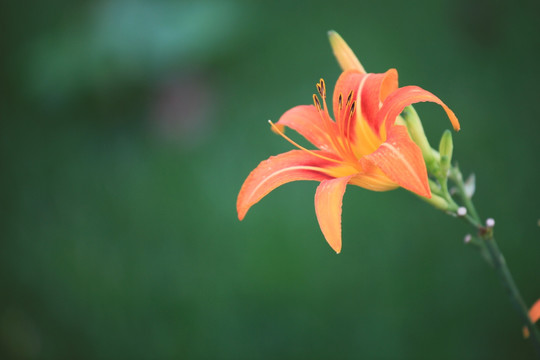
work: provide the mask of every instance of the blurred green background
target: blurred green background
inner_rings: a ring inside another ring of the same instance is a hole
[[[331,89],[340,72],[327,41],[326,32],[333,28],[346,39],[369,71],[380,72],[397,67],[401,85],[418,85],[437,94],[457,113],[463,130],[454,136],[455,156],[464,172],[477,174],[476,202],[482,216],[496,218],[498,240],[528,305],[540,297],[539,159],[540,39],[537,2],[472,0],[357,1],[343,4],[329,1],[85,1],[53,0],[4,4],[1,13],[1,68],[0,193],[2,216],[0,255],[0,358],[7,359],[448,359],[531,358],[534,350],[521,336],[521,324],[493,270],[462,240],[469,227],[436,211],[403,189],[380,194],[349,186],[343,203],[343,253],[335,255],[320,233],[312,204],[316,182],[296,182],[277,189],[253,208],[242,223],[237,220],[235,200],[243,180],[259,162],[292,146],[269,130],[267,119],[277,120],[284,111],[298,104],[310,104],[315,83],[323,76]],[[450,124],[438,105],[417,105],[432,144]]]

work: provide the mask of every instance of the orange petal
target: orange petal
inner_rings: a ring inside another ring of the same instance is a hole
[[[318,186],[315,197],[315,209],[317,218],[321,229],[328,243],[336,253],[340,253],[342,244],[341,237],[341,224],[342,202],[347,183],[352,176],[348,176],[329,180],[325,180]]]
[[[431,93],[416,86],[407,86],[398,89],[388,96],[377,116],[377,122],[379,127],[385,125],[387,131],[395,122],[396,117],[402,112],[405,107],[414,103],[423,102],[433,102],[442,106],[446,112],[456,132],[460,129],[460,125],[454,113],[437,97]]]
[[[284,125],[296,131],[306,138],[310,142],[321,150],[333,151],[332,143],[327,133],[326,127],[322,120],[318,110],[312,105],[301,105],[293,108],[284,113],[276,124],[277,125]],[[330,126],[334,126],[334,123],[329,123]]]
[[[360,173],[352,177],[348,184],[354,185],[373,191],[387,191],[392,190],[398,187],[399,185],[393,181],[388,178],[380,169],[372,165],[374,171],[369,171],[364,173]],[[365,161],[364,164],[369,162]]]
[[[539,320],[540,320],[540,299],[535,302],[535,303],[531,308],[529,312],[529,316],[533,324]],[[526,327],[524,327],[523,330],[524,337],[527,338],[529,337],[529,329]]]
[[[355,144],[354,148],[358,151],[357,156],[362,156],[372,152],[380,145],[378,126],[376,121],[381,102],[385,100],[387,96],[397,88],[397,70],[391,69],[382,74],[363,74],[353,70],[342,73],[336,85],[333,97],[334,112],[338,125],[340,129],[350,129],[345,131],[348,136],[348,140]],[[345,107],[348,96],[352,92],[352,100],[356,100],[357,111],[354,117],[349,119],[347,109],[340,110],[340,103],[339,96],[342,95],[342,108]]]
[[[237,199],[237,210],[239,219],[242,220],[251,206],[255,204],[274,189],[286,183],[299,180],[312,180],[321,181],[332,177],[323,173],[324,167],[335,166],[335,164],[306,152],[301,150],[293,150],[288,152],[274,156],[260,163],[249,175],[242,186]]]
[[[354,53],[347,44],[336,31],[329,31],[328,34],[331,46],[335,56],[343,71],[354,69],[364,73],[366,72],[363,67]]]
[[[379,136],[379,127],[377,121],[377,114],[379,111],[381,105],[390,93],[394,92],[398,87],[398,74],[396,69],[391,69],[382,74],[368,74],[360,86],[359,93],[359,102],[361,113],[364,119],[370,126],[375,133]]]
[[[370,161],[380,169],[388,178],[396,183],[400,186],[421,196],[431,198],[431,192],[429,187],[426,166],[420,149],[410,138],[405,126],[395,125],[389,129],[386,141],[373,153],[364,157],[363,161]]]

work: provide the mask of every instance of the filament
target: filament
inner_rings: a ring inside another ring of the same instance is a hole
[[[272,128],[274,132],[275,132],[280,135],[288,141],[293,145],[299,149],[307,152],[319,158],[329,161],[341,164],[343,163],[343,161],[324,156],[316,153],[315,152],[305,148],[294,141],[284,134],[283,131],[270,120],[268,120],[268,121]]]

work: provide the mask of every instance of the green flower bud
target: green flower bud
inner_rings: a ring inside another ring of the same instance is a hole
[[[439,184],[434,181],[430,179],[428,179],[428,183],[432,194],[443,195],[442,189],[441,188]]]
[[[442,136],[439,147],[440,157],[440,164],[441,172],[445,177],[447,176],[451,161],[452,160],[453,146],[452,134],[451,134],[450,130],[445,130]]]
[[[429,203],[436,208],[443,211],[450,211],[451,207],[447,200],[444,199],[444,198],[434,194],[432,194],[432,197],[424,200]]]
[[[402,115],[412,140],[418,145],[422,152],[422,154],[429,172],[433,172],[432,170],[435,168],[437,161],[434,151],[431,147],[426,136],[420,119],[417,113],[412,106],[408,106],[403,110]]]

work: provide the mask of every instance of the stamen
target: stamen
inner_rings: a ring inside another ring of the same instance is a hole
[[[356,101],[351,104],[351,99],[352,101],[354,91],[350,89],[347,99],[344,110],[339,116],[345,120],[339,123],[343,123],[342,128],[340,128],[340,132],[346,140],[346,144],[345,148],[348,153],[355,154],[352,150],[352,146],[349,140],[350,129],[351,125],[351,119],[356,107],[355,105]],[[349,105],[351,106],[349,109]]]
[[[346,139],[349,140],[350,130],[351,124],[351,120],[354,114],[354,113],[356,106],[356,101],[353,101],[350,107],[349,111],[347,115],[345,126],[344,133]],[[350,150],[350,145],[349,148]]]
[[[322,97],[323,103],[323,111],[320,112],[327,133],[330,137],[335,149],[340,153],[343,153],[343,147],[341,143],[332,129],[333,122],[330,117],[325,96]],[[325,94],[324,80],[321,78],[321,82],[323,90],[323,94]],[[338,134],[339,132],[339,121],[337,125],[338,127]]]
[[[352,98],[353,92],[353,90],[351,90],[349,94],[347,100],[346,105],[347,107],[350,103]]]
[[[324,79],[321,78],[319,83],[316,84],[317,89],[322,99],[322,111],[319,111],[319,114],[324,125],[326,132],[329,137],[332,144],[337,153],[341,155],[346,155],[351,152],[350,147],[352,145],[344,143],[339,137],[343,134],[342,130],[340,128],[341,126],[339,120],[337,123],[337,135],[332,126],[334,123],[331,119],[329,115],[326,100],[326,88],[325,84]],[[318,109],[320,109],[321,104],[318,98],[315,100],[316,95],[314,95],[314,99],[315,105],[319,104]],[[339,163],[343,163],[343,161],[332,160]],[[341,114],[335,114],[338,118]]]
[[[325,105],[324,109],[319,109],[319,114],[327,135],[328,135],[333,146],[335,150],[339,153],[341,153],[342,149],[334,131],[332,127],[333,122],[330,118],[326,106],[326,102],[323,97],[324,105]],[[319,99],[317,98],[316,102],[320,105]],[[314,93],[314,99],[316,96]]]
[[[353,158],[355,158],[354,152],[352,148],[352,144],[350,139],[350,135],[351,121],[352,120],[354,115],[355,115],[356,105],[356,100],[352,102],[347,119],[345,133],[345,140],[347,144],[347,149],[352,157]],[[351,98],[352,90],[349,95],[349,99]]]
[[[295,142],[283,133],[279,127],[270,120],[268,120],[268,121],[271,126],[273,131],[278,134],[280,135],[288,141],[293,145],[299,149],[307,152],[317,157],[322,159],[340,164],[344,163],[343,162],[343,161],[335,159],[330,158],[316,153],[310,150],[303,147]]]
[[[319,93],[320,93],[322,98],[325,98],[326,96],[326,86],[324,82],[324,79],[321,79],[319,82],[319,86],[317,88],[319,89]]]
[[[321,112],[321,105],[319,99],[316,94],[313,94],[313,98],[315,106],[319,112],[320,110]]]

